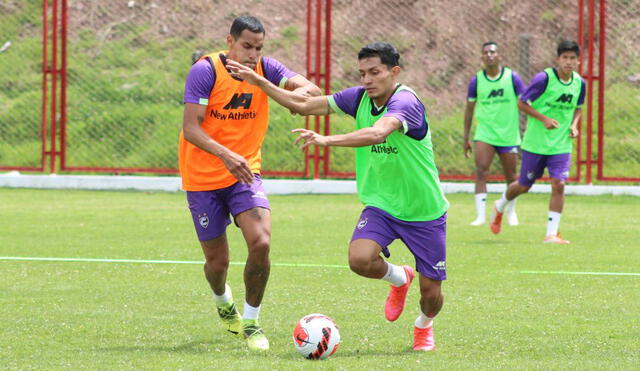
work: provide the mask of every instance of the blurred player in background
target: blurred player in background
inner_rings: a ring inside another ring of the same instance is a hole
[[[414,256],[419,274],[421,313],[415,321],[413,350],[430,351],[435,349],[432,321],[443,305],[441,285],[446,278],[446,223],[448,204],[442,192],[432,150],[431,133],[424,106],[413,90],[397,82],[400,70],[398,49],[387,43],[374,43],[364,46],[357,55],[362,86],[349,88],[330,96],[310,97],[280,89],[254,71],[237,63],[228,62],[238,76],[259,86],[278,103],[302,115],[323,115],[337,112],[355,117],[357,130],[346,134],[326,136],[304,129],[296,129],[303,149],[312,145],[329,146],[356,147],[356,174],[358,194],[365,207],[355,228],[349,247],[349,264],[352,271],[364,277],[388,281],[391,286],[385,305],[385,318],[394,322],[404,310],[407,292],[415,274],[413,267],[394,265],[384,260],[381,255],[390,256],[387,246],[397,239],[402,240]]]
[[[228,58],[238,61],[265,79],[288,90],[297,90],[301,94],[320,94],[319,88],[300,75],[291,71],[275,59],[261,57],[265,36],[265,29],[257,17],[243,16],[234,20],[227,38],[228,50],[215,52],[202,57],[191,68],[185,85],[183,129],[179,141],[179,164],[183,188],[187,193],[189,207],[205,258],[204,272],[213,293],[218,312],[226,329],[230,332],[246,338],[249,348],[253,350],[268,350],[270,344],[258,322],[260,307],[270,272],[269,254],[271,231],[271,219],[269,203],[264,191],[260,175],[261,159],[261,148],[268,126],[268,97],[261,89],[232,77],[225,65]],[[242,318],[235,305],[230,288],[226,283],[229,260],[229,249],[225,229],[230,223],[229,213],[233,216],[235,223],[241,230],[248,247],[248,254],[244,272],[246,293]]]
[[[558,231],[564,203],[564,187],[571,165],[572,139],[578,136],[578,125],[581,115],[581,107],[584,102],[586,89],[584,81],[576,71],[579,63],[580,48],[576,42],[566,40],[559,43],[557,49],[556,68],[548,68],[534,76],[518,103],[520,109],[529,116],[524,137],[521,169],[519,180],[511,183],[501,198],[495,202],[490,225],[492,232],[496,234],[500,233],[503,211],[521,194],[526,193],[547,168],[551,182],[551,193],[546,234],[544,243],[566,244],[570,242],[561,237]]]
[[[516,180],[516,166],[518,158],[518,150],[521,140],[519,125],[518,98],[524,91],[524,85],[519,75],[509,68],[502,65],[502,57],[499,52],[497,43],[489,41],[482,45],[482,54],[481,59],[485,68],[481,70],[471,79],[468,89],[466,111],[465,109],[463,147],[465,155],[468,159],[472,150],[472,143],[470,139],[470,131],[474,114],[477,124],[473,140],[475,144],[475,158],[476,170],[475,193],[476,218],[470,225],[477,226],[485,224],[485,208],[487,193],[486,181],[495,152],[500,159],[507,185]],[[518,225],[514,201],[507,211],[508,220],[510,225]]]

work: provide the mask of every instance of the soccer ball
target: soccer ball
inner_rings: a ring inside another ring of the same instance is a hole
[[[335,353],[338,348],[340,340],[340,335],[338,327],[332,319],[322,314],[313,313],[305,316],[299,320],[293,331],[293,338],[294,346],[303,357],[314,360],[321,359],[325,359]]]

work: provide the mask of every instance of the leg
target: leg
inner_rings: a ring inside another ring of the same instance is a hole
[[[215,294],[220,296],[225,293],[225,286],[229,262],[229,250],[226,233],[218,237],[205,241],[200,241],[205,259],[204,270],[205,276],[210,286]]]
[[[348,252],[349,256],[348,258],[350,269],[355,273],[364,277],[376,279],[381,279],[387,272],[387,265],[380,255],[382,248],[377,242],[369,239],[358,239],[351,241]]]
[[[552,190],[549,205],[549,210],[559,213],[562,213],[563,209],[564,199],[564,192],[565,182],[562,180],[554,178],[551,178],[551,188]]]
[[[477,141],[475,144],[475,157],[476,169],[475,192],[476,194],[481,193],[486,193],[486,181],[490,168],[493,157],[495,153],[495,148],[491,145],[481,141]]]
[[[269,210],[261,207],[256,207],[241,213],[236,216],[236,221],[242,232],[248,247],[248,253],[247,260],[244,271],[244,278],[246,290],[246,302],[250,305],[255,307],[259,306],[262,300],[270,272],[270,264],[269,255],[271,232],[271,218]]]
[[[475,145],[476,180],[475,181],[475,196],[476,216],[475,220],[470,224],[473,226],[478,226],[484,224],[485,220],[486,198],[487,194],[486,187],[486,181],[495,151],[493,146],[478,140]]]
[[[421,311],[429,318],[434,318],[440,311],[443,305],[444,297],[441,290],[442,281],[430,279],[420,274],[419,279],[421,297],[420,302]]]
[[[564,204],[564,193],[565,183],[569,173],[571,161],[569,153],[548,156],[548,169],[551,180],[551,186],[552,190],[549,205],[548,219],[546,236],[544,242],[548,243],[567,244],[570,242],[561,238],[558,231]]]
[[[499,153],[500,160],[502,165],[503,173],[508,186],[516,180],[516,167],[518,156],[517,152],[517,147],[502,147],[505,150],[512,148],[512,150],[506,151]],[[520,224],[519,223],[515,209],[515,199],[512,203],[511,201],[506,209],[507,218],[509,225],[514,226]]]

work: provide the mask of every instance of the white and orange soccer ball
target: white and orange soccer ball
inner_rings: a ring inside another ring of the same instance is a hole
[[[293,331],[293,339],[294,345],[298,352],[305,358],[314,360],[321,359],[326,359],[337,351],[340,341],[340,335],[338,327],[332,319],[322,314],[313,313],[305,316],[299,320]]]

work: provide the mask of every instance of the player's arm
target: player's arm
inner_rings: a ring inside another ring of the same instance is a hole
[[[300,148],[304,149],[312,145],[350,147],[359,147],[383,143],[391,133],[401,128],[402,124],[398,118],[387,116],[376,121],[373,126],[361,129],[350,133],[326,136],[321,135],[310,130],[304,129],[295,129],[291,131],[299,134],[299,136],[294,143],[301,143]]]
[[[206,106],[192,103],[185,103],[183,118],[183,131],[184,139],[199,148],[221,159],[227,168],[240,182],[249,184],[253,182],[253,175],[246,159],[242,156],[230,150],[213,139],[201,128],[206,112]]]
[[[470,158],[470,153],[472,149],[470,138],[470,132],[476,101],[467,101],[464,118],[464,125],[463,148],[466,158]]]
[[[328,103],[327,96],[311,96],[290,91],[280,88],[272,83],[264,77],[259,75],[253,70],[235,61],[228,59],[226,65],[232,72],[232,76],[239,78],[259,87],[270,97],[280,104],[296,113],[303,115],[325,115],[333,112]]]
[[[527,103],[523,102],[522,100],[518,100],[518,109],[526,114],[535,118],[542,122],[546,129],[553,129],[558,128],[559,124],[556,120],[544,115],[540,113]]]
[[[317,96],[321,95],[321,89],[310,81],[304,77],[298,74],[299,75],[294,76],[287,80],[284,86],[285,89],[302,95]]]
[[[578,106],[575,110],[570,128],[570,132],[569,134],[571,138],[577,138],[579,134],[578,125],[580,121],[582,113],[582,108]]]

